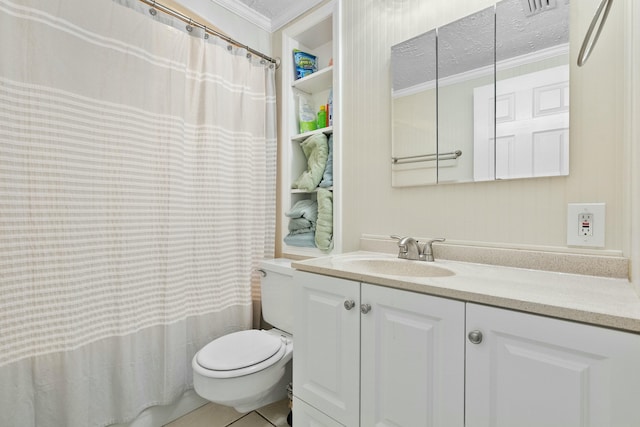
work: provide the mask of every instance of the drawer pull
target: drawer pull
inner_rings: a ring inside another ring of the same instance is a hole
[[[354,301],[352,300],[345,300],[344,303],[344,308],[347,310],[351,310],[356,305]]]
[[[482,342],[483,338],[482,332],[478,330],[474,330],[474,331],[469,332],[468,337],[469,341],[474,344],[479,344]]]

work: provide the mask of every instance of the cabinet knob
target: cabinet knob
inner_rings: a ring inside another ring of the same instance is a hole
[[[482,332],[478,330],[474,330],[474,331],[469,332],[468,337],[469,341],[474,344],[479,344],[482,342],[483,338]]]
[[[351,310],[356,305],[354,301],[352,300],[345,300],[344,303],[344,308],[347,310]]]
[[[371,309],[371,305],[369,304],[361,304],[360,309],[362,314],[367,314]]]

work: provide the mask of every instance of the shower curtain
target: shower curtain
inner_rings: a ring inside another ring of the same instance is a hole
[[[274,253],[276,157],[274,67],[241,49],[226,44],[163,14],[151,15],[148,7],[134,0],[0,0],[0,427],[89,427],[129,421],[148,406],[171,403],[192,386],[191,359],[198,349],[221,334],[252,327],[252,309],[259,297],[258,261]]]

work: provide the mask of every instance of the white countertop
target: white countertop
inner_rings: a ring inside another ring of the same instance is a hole
[[[422,261],[398,260],[397,256],[383,253],[359,251],[349,253],[293,262],[292,266],[299,270],[427,294],[499,307],[640,333],[640,299],[627,279],[609,278],[508,267],[444,260],[438,260],[428,264],[451,270],[455,275],[443,277],[419,277],[381,274],[349,262],[358,259],[371,259],[394,260],[405,263],[426,263]]]

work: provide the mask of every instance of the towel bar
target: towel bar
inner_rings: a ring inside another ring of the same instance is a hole
[[[422,162],[428,161],[445,160],[451,160],[456,159],[462,155],[462,150],[456,150],[456,151],[445,153],[436,153],[421,155],[401,157],[392,157],[391,159],[393,164],[400,164]]]

